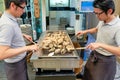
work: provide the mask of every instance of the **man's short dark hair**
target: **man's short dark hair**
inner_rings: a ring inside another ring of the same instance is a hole
[[[112,9],[113,10],[112,15],[115,11],[115,5],[113,0],[94,0],[93,5],[94,8],[98,8],[105,12],[107,15],[107,11],[110,9]]]
[[[20,5],[24,3],[28,3],[27,2],[26,0],[5,0],[5,8],[8,9],[9,9],[11,2],[15,3],[14,4],[19,6]]]

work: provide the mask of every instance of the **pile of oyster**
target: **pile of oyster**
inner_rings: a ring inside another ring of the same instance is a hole
[[[43,40],[42,45],[43,50],[47,53],[55,52],[53,53],[56,54],[62,54],[71,53],[72,52],[71,48],[73,48],[73,46],[70,41],[69,37],[67,36],[65,32],[61,31],[58,31],[54,32],[48,32]]]

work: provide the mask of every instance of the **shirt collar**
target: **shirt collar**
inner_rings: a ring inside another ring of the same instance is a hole
[[[104,24],[106,23],[103,24],[108,25],[112,25],[116,24],[119,20],[119,19],[118,15],[117,17],[113,19],[113,20],[108,23]]]
[[[4,12],[4,16],[5,15],[12,20],[17,22],[17,19],[13,16],[7,12]]]

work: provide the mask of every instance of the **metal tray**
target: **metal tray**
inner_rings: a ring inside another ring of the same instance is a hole
[[[39,51],[37,53],[40,59],[41,58],[56,58],[54,57],[59,58],[78,58],[79,57],[76,50],[72,51],[72,53],[59,54],[59,55],[48,56],[49,52],[47,55],[43,50]],[[42,47],[42,44],[43,40],[45,37],[47,33],[55,32],[56,30],[55,31],[51,31],[49,30],[44,32],[43,32],[40,37],[38,41],[39,47],[43,48]],[[57,30],[58,31],[66,32],[64,33],[68,36],[69,40],[73,47],[74,47],[72,42],[69,36],[65,30]]]

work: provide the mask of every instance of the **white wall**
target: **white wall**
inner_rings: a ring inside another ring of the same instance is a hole
[[[56,14],[56,20],[59,25],[60,23],[60,19],[61,17],[66,18],[67,18],[67,23],[70,23],[70,11],[57,11]]]
[[[70,11],[70,26],[75,26],[75,11]],[[76,0],[70,0],[70,7],[75,7],[76,5]]]
[[[41,0],[42,13],[42,31],[46,31],[46,4],[45,0]]]
[[[49,7],[48,0],[45,0],[46,6],[46,16],[49,16]]]
[[[60,19],[61,17],[67,18],[67,21],[70,26],[74,26],[75,25],[75,11],[51,11],[49,13],[50,14],[50,17],[56,17],[56,24],[60,24]],[[76,6],[76,0],[70,0],[70,7],[75,7]],[[53,13],[55,13],[55,15]],[[52,12],[54,12],[52,13]],[[49,6],[48,6],[49,7]],[[49,10],[49,9],[48,9]],[[51,13],[52,13],[52,14]],[[53,16],[52,16],[53,15]]]
[[[56,24],[58,24],[59,26],[60,22],[60,18],[62,17],[63,18],[67,18],[67,22],[70,23],[70,11],[50,11],[50,18],[55,18],[56,20]]]

